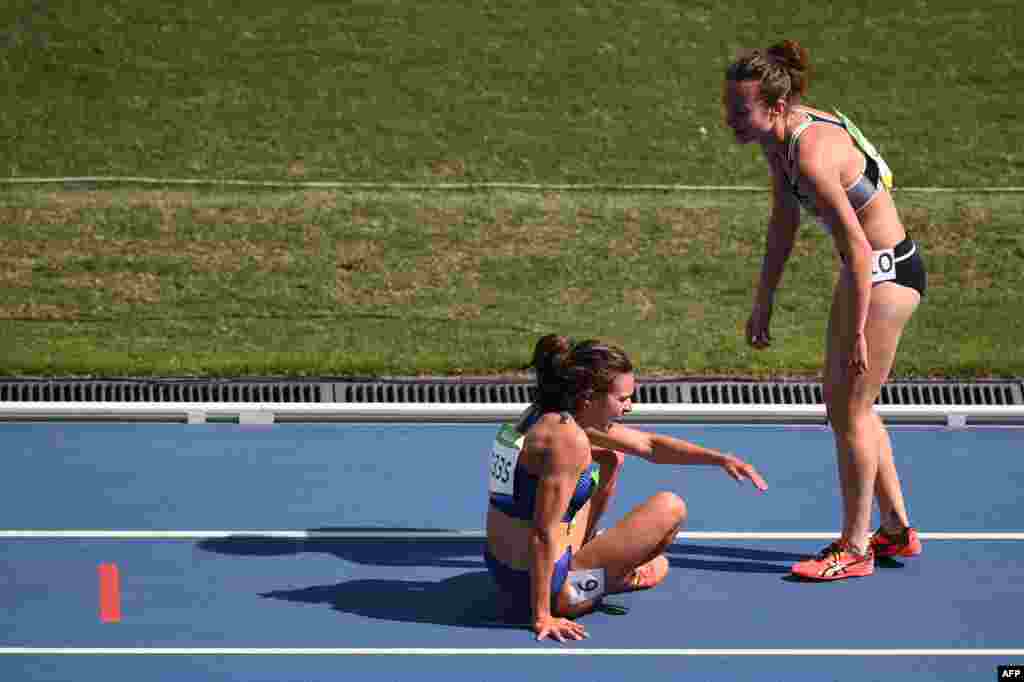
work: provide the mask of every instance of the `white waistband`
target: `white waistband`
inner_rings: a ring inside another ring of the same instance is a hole
[[[907,259],[913,255],[916,251],[916,242],[912,242],[912,246],[908,252],[898,257],[895,257],[894,260],[896,262],[900,262]]]

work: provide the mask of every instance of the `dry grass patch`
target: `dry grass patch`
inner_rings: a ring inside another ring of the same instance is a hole
[[[159,231],[162,238],[173,239],[177,232],[177,213],[179,209],[192,206],[193,196],[185,192],[142,192],[128,198],[126,202],[129,207],[148,207],[156,209],[159,213],[161,218]]]
[[[499,292],[490,288],[477,288],[477,298],[482,306],[489,307],[497,305],[500,299]],[[478,273],[474,273],[478,277]]]
[[[977,263],[974,257],[966,260],[964,266],[960,271],[961,286],[966,289],[981,290],[988,290],[994,286],[994,280],[992,274],[986,271],[982,271],[977,268]]]
[[[60,281],[64,286],[74,289],[84,289],[108,292],[115,302],[128,303],[144,303],[155,304],[161,301],[160,293],[161,289],[160,280],[155,274],[149,273],[127,272],[115,272],[106,274],[81,273],[65,277]]]
[[[933,220],[929,209],[916,207],[901,211],[901,217],[909,236],[921,243],[926,258],[929,253],[944,255],[958,255],[962,253],[962,244],[974,240],[979,232],[990,224],[992,217],[991,209],[964,208],[960,210],[960,221],[956,224],[937,223]]]
[[[294,207],[205,207],[193,209],[193,221],[200,224],[239,225],[264,225],[301,224],[306,220],[305,209]]]
[[[466,171],[466,164],[461,160],[446,160],[435,160],[431,165],[431,171],[434,176],[441,177],[461,177],[465,175]]]
[[[2,207],[0,211],[0,224],[9,225],[19,224],[24,225],[69,225],[80,221],[80,213],[78,209],[70,207],[50,208],[14,207]]]
[[[454,320],[475,320],[480,319],[482,312],[482,306],[475,304],[454,304],[448,308],[447,319]]]
[[[702,303],[694,301],[689,303],[687,307],[687,316],[686,323],[690,325],[701,323],[705,319],[707,314],[705,305]]]
[[[578,236],[578,226],[562,224],[560,211],[546,209],[543,223],[515,223],[512,210],[503,209],[496,212],[495,221],[481,227],[479,238],[470,243],[463,242],[459,244],[466,257],[476,259],[485,256],[500,258],[517,258],[527,256],[558,256],[567,249],[571,249]]]
[[[669,229],[668,234],[659,241],[659,252],[666,256],[677,255],[687,255],[692,252],[712,256],[721,256],[722,246],[720,223],[720,213],[717,209],[709,208],[667,207],[656,210],[656,223]]]
[[[620,236],[611,240],[608,245],[609,253],[616,256],[629,257],[641,253],[641,211],[636,208],[629,208],[624,211],[624,218],[623,229]]]
[[[315,256],[321,253],[323,246],[323,236],[321,226],[314,224],[308,224],[303,227],[303,245],[305,252],[309,255]]]
[[[358,226],[366,225],[369,221],[369,210],[365,207],[353,207],[351,213],[351,220],[354,225],[360,225]]]
[[[75,306],[28,303],[21,304],[0,305],[0,319],[11,320],[55,321],[79,319],[80,310]]]
[[[192,206],[194,202],[194,195],[188,192],[178,191],[143,191],[133,193],[123,199],[124,204],[132,208],[149,207],[160,209],[169,208],[177,209]]]
[[[38,243],[28,240],[0,240],[0,248],[8,259],[39,259],[52,269],[59,270],[67,262],[83,256],[121,258],[138,261],[156,257],[174,260],[183,258],[191,260],[196,270],[234,272],[241,269],[246,258],[252,259],[260,269],[267,271],[281,271],[291,266],[294,260],[293,247],[288,242],[263,240],[257,241],[239,239],[226,242],[199,241],[99,239],[87,232],[79,238],[68,240],[51,240],[46,242],[45,252],[40,252]]]
[[[354,277],[359,276],[363,273],[372,273],[381,269],[380,257],[382,250],[380,243],[368,240],[338,241],[335,246],[335,299],[342,303],[384,303],[387,299],[378,299],[373,295],[368,296],[365,290],[357,288],[353,283]]]
[[[576,212],[575,219],[577,226],[588,226],[594,223],[596,219],[594,211],[587,208],[579,208]]]
[[[584,306],[588,305],[593,301],[593,290],[575,287],[569,287],[559,291],[558,297],[560,305],[569,305]]]
[[[36,259],[23,254],[15,256],[9,255],[0,255],[0,285],[13,288],[26,288],[32,286],[32,271]],[[6,254],[6,250],[0,242],[0,249]]]
[[[208,252],[218,254],[229,267],[240,269],[243,263],[243,259],[250,259],[261,272],[283,272],[289,270],[294,263],[295,257],[293,245],[287,242],[262,240],[258,241],[244,240],[234,240],[222,244],[221,248]]]
[[[451,227],[465,223],[465,211],[461,209],[451,208],[434,208],[428,207],[417,209],[417,218],[418,224],[428,227],[431,235],[447,235]]]
[[[318,190],[316,191],[308,191],[303,193],[303,203],[305,207],[316,209],[328,209],[332,210],[337,208],[337,193],[333,191]]]
[[[347,272],[371,272],[380,268],[379,258],[382,251],[381,243],[375,241],[367,240],[354,240],[352,241],[340,241],[336,243],[336,262],[339,270]]]
[[[629,289],[624,292],[624,302],[628,305],[636,309],[638,318],[644,320],[649,320],[654,317],[656,309],[652,293],[645,289]]]
[[[134,247],[138,242],[131,240],[97,239],[87,226],[83,230],[83,235],[78,239],[50,240],[43,242],[32,240],[0,240],[0,250],[9,258],[26,258],[39,259],[50,265],[59,265],[73,258],[99,254],[117,256],[131,256],[138,250]]]
[[[75,210],[85,208],[111,208],[119,202],[117,196],[114,192],[106,191],[93,191],[81,192],[75,191],[73,192],[56,192],[44,195],[43,200],[61,208],[67,208]]]

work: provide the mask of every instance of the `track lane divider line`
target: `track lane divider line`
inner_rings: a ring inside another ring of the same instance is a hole
[[[355,530],[351,531],[337,530],[198,530],[27,530],[0,530],[0,540],[33,539],[197,540],[212,539],[285,539],[308,540],[353,539],[373,539],[478,540],[487,538],[484,530]],[[823,540],[839,538],[838,532],[743,532],[721,531],[689,531],[676,534],[676,541],[701,540]],[[924,540],[993,541],[1024,541],[1024,532],[920,532],[919,537]]]

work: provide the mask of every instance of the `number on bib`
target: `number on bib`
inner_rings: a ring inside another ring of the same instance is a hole
[[[568,581],[570,586],[569,595],[570,604],[574,605],[589,600],[599,598],[605,594],[606,586],[605,569],[601,568],[570,571]]]
[[[874,251],[872,258],[872,283],[896,280],[896,265],[894,251],[892,248]]]
[[[499,430],[492,447],[489,474],[489,492],[493,494],[512,496],[514,491],[514,477],[518,459],[525,437],[517,432],[513,426],[503,425]]]

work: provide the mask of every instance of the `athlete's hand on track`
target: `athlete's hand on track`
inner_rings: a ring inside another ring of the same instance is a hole
[[[567,619],[550,616],[536,619],[533,628],[537,635],[536,639],[540,641],[549,636],[560,642],[565,642],[567,638],[573,640],[581,640],[588,637],[583,625]]]
[[[756,488],[760,491],[765,491],[768,487],[767,483],[757,471],[754,466],[730,454],[726,456],[726,460],[722,465],[728,475],[738,482],[741,482],[746,479],[751,481]]]

